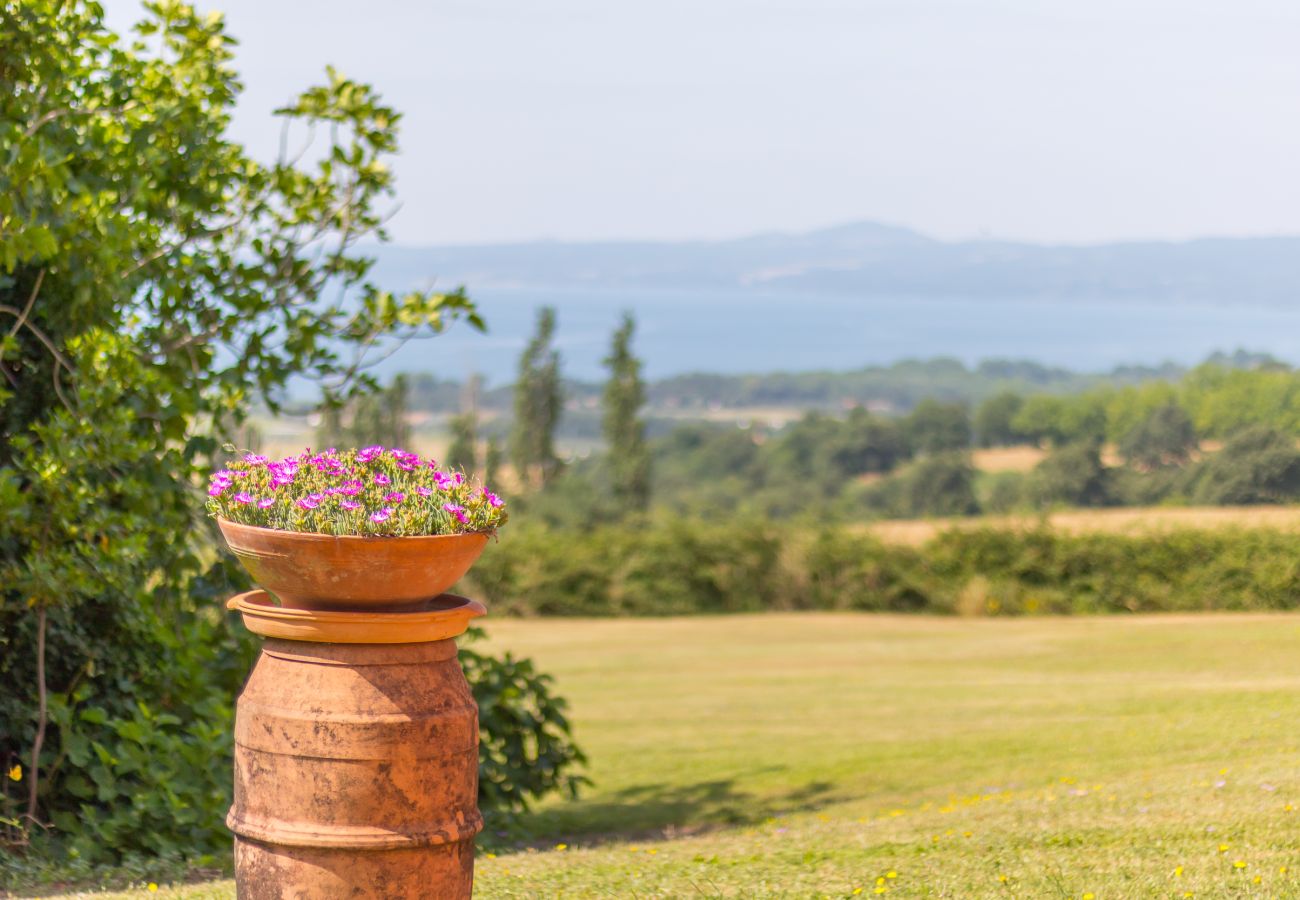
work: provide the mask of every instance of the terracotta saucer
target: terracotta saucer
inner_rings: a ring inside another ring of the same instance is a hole
[[[447,639],[463,634],[471,619],[486,615],[486,608],[480,602],[454,595],[442,594],[409,611],[397,612],[378,612],[292,609],[276,605],[266,591],[257,589],[234,596],[226,604],[227,609],[240,612],[245,626],[254,633],[266,637],[323,643],[369,644],[421,643]]]

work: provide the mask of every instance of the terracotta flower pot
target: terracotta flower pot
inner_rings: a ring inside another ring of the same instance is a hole
[[[401,537],[373,536],[338,536],[284,531],[240,524],[217,518],[218,524],[231,550],[261,587],[277,598],[282,606],[295,609],[361,611],[400,611],[416,609],[446,591],[466,573],[485,548],[489,535],[482,533]]]

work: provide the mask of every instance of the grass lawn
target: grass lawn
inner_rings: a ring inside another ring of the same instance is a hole
[[[491,642],[534,657],[570,699],[595,784],[576,802],[551,802],[529,820],[541,840],[533,850],[479,856],[476,897],[841,897],[887,895],[899,897],[1300,897],[1300,617],[1283,615],[977,620],[837,614],[785,614],[657,620],[490,620]],[[232,897],[229,882],[151,896]]]

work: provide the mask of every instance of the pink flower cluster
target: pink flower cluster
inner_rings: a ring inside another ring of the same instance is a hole
[[[435,460],[422,460],[418,453],[373,446],[354,451],[309,451],[277,461],[251,453],[210,477],[208,508],[212,514],[232,521],[276,529],[334,534],[433,534],[494,531],[507,520],[500,496],[472,482],[460,471],[442,471]]]

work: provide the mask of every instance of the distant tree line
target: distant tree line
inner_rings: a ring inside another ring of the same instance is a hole
[[[1154,382],[1178,382],[1190,369],[1170,363],[1157,366],[1121,366],[1104,373],[1082,373],[1025,360],[985,360],[971,367],[954,358],[912,359],[845,372],[759,373],[739,375],[700,373],[673,376],[645,383],[645,398],[649,410],[685,410],[758,407],[797,407],[836,412],[858,405],[893,414],[907,413],[926,398],[974,406],[999,393],[1072,395],[1103,387],[1117,388]],[[410,405],[413,410],[441,413],[460,410],[463,384],[427,373],[409,374]],[[1259,369],[1283,365],[1267,355],[1238,351],[1232,354],[1214,354],[1205,364],[1225,369]],[[563,383],[565,396],[581,405],[599,400],[605,383],[567,379]],[[514,405],[513,385],[500,385],[484,390],[480,401],[484,409],[506,412]],[[575,423],[569,419],[566,430]]]
[[[386,391],[353,402],[351,409],[325,409],[318,443],[356,443],[365,434],[385,433],[400,444],[408,439],[402,413],[416,384],[430,383],[440,396],[455,385],[458,399],[447,462],[496,482],[508,459],[516,498],[526,511],[550,523],[585,527],[662,507],[680,514],[811,515],[845,520],[1031,511],[1064,506],[1090,507],[1163,503],[1228,504],[1274,503],[1300,499],[1300,373],[1268,358],[1239,354],[1200,365],[1175,381],[1153,380],[1097,386],[1072,394],[1000,390],[975,405],[928,396],[902,415],[871,412],[860,405],[844,410],[813,410],[783,428],[674,420],[670,428],[656,427],[644,412],[654,387],[644,383],[632,345],[636,322],[627,314],[612,336],[598,407],[576,411],[555,342],[558,323],[553,309],[539,309],[535,332],[522,354],[508,416],[495,415],[489,429],[478,419],[488,393],[476,378],[463,385],[417,377],[397,379]],[[980,472],[973,463],[973,450],[1023,445],[1044,449],[1046,457],[1029,472]],[[602,444],[603,452],[567,462],[557,447],[562,423],[577,414],[588,417],[587,437]],[[985,376],[1061,383],[1061,371],[1019,363],[983,363],[975,371]],[[893,376],[972,373],[959,364],[935,361],[891,366]]]

